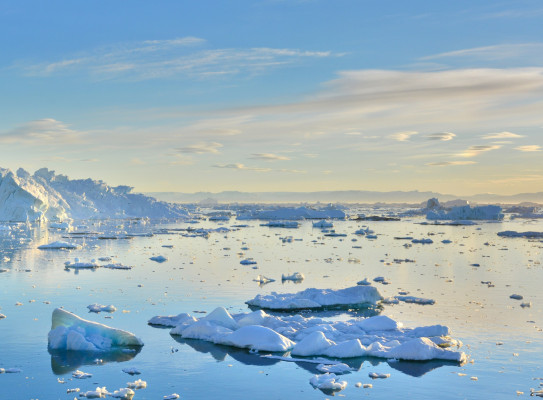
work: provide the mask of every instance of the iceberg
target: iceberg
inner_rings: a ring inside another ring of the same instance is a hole
[[[328,289],[320,289],[310,288],[300,292],[291,294],[280,294],[273,292],[269,295],[259,295],[245,303],[250,306],[264,309],[277,310],[320,309],[327,308],[344,308],[376,305],[383,298],[375,287],[358,285],[356,286],[338,290]]]
[[[58,308],[53,311],[52,318],[52,325],[51,330],[48,335],[48,347],[52,350],[64,350],[98,352],[107,352],[120,347],[139,347],[143,346],[143,342],[133,334],[123,330],[112,328],[102,324],[82,319],[76,315],[65,310]]]
[[[0,221],[27,222],[52,220],[83,219],[95,218],[100,219],[138,217],[161,218],[188,218],[188,213],[182,206],[159,201],[151,197],[140,194],[131,193],[132,188],[128,186],[120,186],[112,187],[103,182],[89,179],[80,179],[72,180],[64,175],[58,175],[46,168],[39,169],[32,175],[21,168],[15,173],[8,169],[0,168]]]
[[[321,375],[314,375],[310,380],[311,385],[319,389],[326,391],[340,391],[346,388],[348,382],[344,381],[339,381],[337,376],[333,373],[326,373]]]
[[[494,220],[499,221],[504,219],[504,215],[500,206],[493,205],[477,206],[472,207],[468,205],[455,207],[448,211],[441,209],[435,209],[427,211],[426,218],[429,220],[460,220],[464,221],[469,220]]]

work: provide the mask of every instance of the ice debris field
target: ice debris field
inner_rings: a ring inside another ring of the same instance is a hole
[[[287,398],[314,399],[335,395],[357,398],[364,394],[383,399],[409,396],[423,399],[448,398],[510,398],[514,396],[543,396],[540,356],[543,352],[542,332],[541,253],[543,246],[543,215],[540,208],[458,205],[449,207],[432,198],[425,204],[409,207],[349,205],[173,205],[131,192],[129,187],[111,187],[100,181],[74,180],[45,169],[35,172],[0,170],[0,331],[3,337],[0,353],[0,382],[9,398],[71,399],[78,398],[161,399],[192,398]]]

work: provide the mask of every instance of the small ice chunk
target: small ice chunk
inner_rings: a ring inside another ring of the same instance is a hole
[[[71,243],[64,241],[56,241],[51,243],[38,246],[38,249],[44,250],[45,249],[77,249],[81,248],[81,246],[73,243]]]
[[[316,367],[318,371],[324,373],[345,374],[350,372],[354,370],[354,369],[343,363],[340,363],[336,364],[320,364]]]
[[[92,376],[92,374],[83,372],[84,371],[77,370],[76,371],[72,373],[72,377],[78,379],[84,379],[91,378]]]
[[[150,257],[150,260],[160,263],[162,263],[168,260],[168,258],[161,255],[157,256]]]
[[[147,382],[140,379],[137,380],[133,382],[127,382],[127,387],[133,389],[143,389],[147,387]]]
[[[240,261],[240,264],[243,265],[254,265],[258,263],[251,258],[248,259],[245,259]]]
[[[130,375],[138,375],[142,373],[137,369],[133,367],[131,368],[126,368],[122,369],[122,371]]]
[[[373,379],[385,379],[390,377],[390,374],[385,374],[372,372],[368,374],[369,377]]]
[[[513,294],[509,296],[512,299],[518,300],[522,300],[523,298],[523,296],[518,294]]]
[[[259,283],[259,284],[265,284],[270,283],[275,281],[275,279],[269,278],[263,275],[258,275],[256,279],[252,280]]]
[[[368,281],[367,278],[364,278],[364,279],[356,283],[358,284],[356,285],[367,286],[371,285],[371,282]]]
[[[286,280],[295,281],[301,281],[305,279],[305,278],[303,274],[298,272],[294,272],[293,274],[289,275],[282,274],[282,281],[288,281]]]
[[[103,305],[96,303],[87,306],[90,312],[98,313],[103,311],[106,312],[111,313],[116,311],[117,310],[115,306],[111,305]]]
[[[175,400],[179,399],[180,396],[178,394],[174,393],[170,395],[163,396],[163,400]]]
[[[336,380],[339,378],[335,374],[331,373],[327,373],[320,375],[314,375],[310,380],[311,385],[317,388],[322,390],[326,390],[339,391],[344,389],[347,385],[347,381],[342,381]]]
[[[106,398],[106,396],[110,394],[105,387],[99,388],[101,387],[97,387],[94,391],[80,392],[79,395],[81,397],[85,397],[90,399],[101,398]]]
[[[135,394],[135,393],[132,389],[128,388],[122,388],[118,390],[117,390],[112,393],[109,393],[110,396],[114,398],[118,398],[122,400],[132,400]]]

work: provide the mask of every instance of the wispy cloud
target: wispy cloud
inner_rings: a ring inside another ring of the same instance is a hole
[[[133,80],[144,80],[180,76],[201,78],[225,75],[257,74],[278,66],[296,63],[308,58],[323,58],[337,55],[327,51],[310,51],[297,49],[257,47],[245,49],[241,48],[203,49],[202,46],[209,45],[204,39],[193,37],[184,37],[165,40],[149,40],[133,43],[126,43],[97,49],[56,61],[24,66],[25,73],[34,76],[48,76],[58,74],[64,75],[81,73],[88,74],[97,79],[108,79],[119,78]]]
[[[255,153],[249,158],[269,161],[286,160],[290,160],[290,158],[288,157],[270,153]]]
[[[0,143],[9,143],[40,144],[53,143],[57,142],[61,144],[80,142],[85,133],[70,128],[66,123],[50,118],[31,121],[23,124],[15,128],[4,132],[0,132]]]
[[[477,162],[473,161],[444,161],[440,162],[433,162],[425,164],[428,166],[455,166],[468,165],[477,164]]]
[[[419,133],[416,131],[403,131],[405,132],[400,132],[389,135],[389,139],[390,138],[397,141],[403,142],[408,141],[411,137],[412,136],[416,135]]]
[[[523,145],[525,146],[519,146],[514,148],[517,150],[523,152],[537,152],[542,150],[542,147],[538,145]]]
[[[269,168],[264,168],[247,166],[241,163],[233,163],[231,164],[217,164],[212,167],[219,168],[228,169],[243,170],[259,172],[269,172],[273,170]]]
[[[483,139],[499,139],[497,140],[504,139],[510,139],[521,138],[524,136],[510,132],[501,132],[499,133],[493,133],[487,134],[482,136]]]
[[[444,132],[440,133],[435,133],[427,135],[426,138],[430,140],[443,141],[448,141],[452,140],[452,139],[457,136],[453,133],[449,132]]]
[[[538,56],[543,50],[543,43],[521,43],[517,44],[502,44],[464,49],[440,53],[423,57],[419,59],[424,61],[448,58],[470,58],[490,60],[500,60],[509,59],[527,56]]]
[[[502,147],[501,145],[473,145],[475,146],[471,146],[466,150],[458,154],[456,156],[469,158],[477,156],[483,153],[498,149]]]
[[[209,153],[217,154],[221,152],[218,150],[224,146],[219,143],[215,142],[202,142],[176,149],[178,152],[183,153],[202,154]]]

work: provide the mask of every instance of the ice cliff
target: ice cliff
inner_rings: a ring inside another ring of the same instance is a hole
[[[103,182],[89,179],[70,179],[64,175],[58,175],[46,168],[39,169],[32,175],[21,168],[15,173],[8,169],[0,168],[0,221],[22,222],[70,218],[77,219],[84,219],[95,218],[99,219],[140,217],[159,218],[177,218],[187,216],[187,212],[178,205],[163,202],[141,194],[131,193],[132,188],[128,186],[120,186],[112,187]]]

